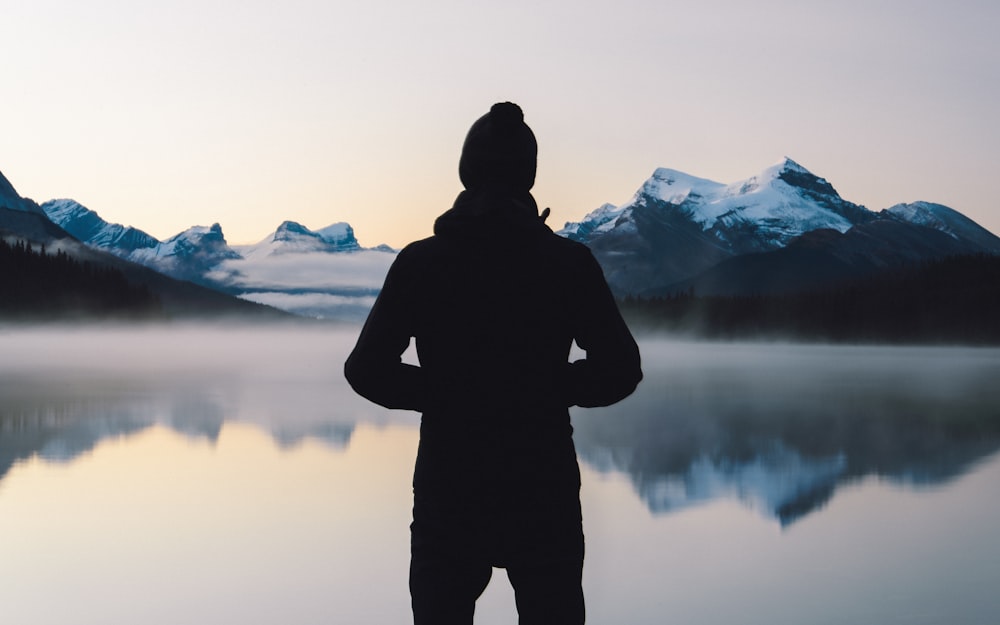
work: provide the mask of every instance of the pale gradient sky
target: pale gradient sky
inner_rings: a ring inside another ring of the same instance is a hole
[[[554,210],[549,223],[558,227],[607,202],[624,203],[656,167],[669,167],[725,183],[748,177],[787,155],[832,183],[844,198],[877,210],[899,202],[923,200],[945,203],[1000,234],[995,181],[1000,170],[1000,4],[993,0],[843,0],[818,2],[711,0],[619,0],[596,6],[570,1],[238,0],[6,0],[0,26],[0,169],[20,193],[37,201],[73,197],[110,221],[134,225],[163,240],[193,225],[221,224],[230,244],[257,242],[287,218],[317,229],[338,221],[351,222],[362,245],[401,245],[429,234],[433,220],[461,189],[456,166],[466,129],[497,100],[520,103],[541,144],[535,199]]]

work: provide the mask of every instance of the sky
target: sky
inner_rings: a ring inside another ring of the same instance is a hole
[[[448,208],[462,188],[456,171],[468,127],[496,101],[516,101],[539,140],[538,177],[533,193],[557,228],[606,203],[624,204],[658,166],[726,183],[747,178],[788,156],[831,183],[844,198],[876,210],[916,200],[944,203],[1000,234],[1000,215],[993,186],[1000,164],[1000,4],[992,0],[839,0],[835,1],[635,0],[595,3],[543,0],[480,1],[330,0],[4,0],[0,34],[0,169],[20,193],[37,201],[71,197],[112,222],[135,226],[162,240],[195,225],[220,223],[230,244],[257,243],[287,219],[315,229],[346,220],[364,247],[384,243],[397,247],[430,234],[434,218]]]

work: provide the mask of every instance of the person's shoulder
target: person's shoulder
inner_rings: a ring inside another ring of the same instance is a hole
[[[558,252],[569,257],[587,258],[592,256],[591,249],[581,242],[573,240],[550,231],[546,238],[546,244]]]
[[[551,232],[544,237],[543,244],[540,248],[541,260],[567,284],[580,285],[584,283],[591,283],[599,277],[603,277],[603,272],[589,247],[582,243]]]
[[[447,244],[437,236],[432,236],[409,243],[398,252],[393,264],[396,268],[413,267],[423,267],[433,262],[446,252]]]
[[[436,236],[431,236],[426,238],[414,241],[406,245],[398,252],[397,257],[411,257],[418,256],[434,249],[439,243]]]

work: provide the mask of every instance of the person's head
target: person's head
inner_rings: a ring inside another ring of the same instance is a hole
[[[459,165],[460,179],[467,190],[488,190],[512,193],[526,193],[532,188],[535,178],[537,158],[537,145],[533,132],[524,122],[523,113],[518,105],[508,102],[494,104],[488,113],[477,120],[471,127],[465,140]]]

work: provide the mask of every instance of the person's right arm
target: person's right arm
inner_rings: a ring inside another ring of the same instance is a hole
[[[381,291],[366,321],[354,349],[344,364],[345,378],[356,392],[371,401],[390,409],[425,410],[427,397],[424,371],[419,367],[401,362],[401,357],[409,345],[413,331],[410,313],[412,307],[406,302],[410,287],[407,269],[407,252],[403,249],[390,268]]]

